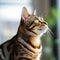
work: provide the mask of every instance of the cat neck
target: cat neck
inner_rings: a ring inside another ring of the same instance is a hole
[[[30,40],[30,42],[34,47],[39,48],[41,44],[40,36],[38,35],[36,36],[31,36],[29,42]]]
[[[24,28],[21,26],[20,25],[18,32],[18,39],[20,37],[25,41],[30,44],[34,47],[36,48],[40,47],[41,43],[40,36],[39,35],[35,35],[28,31]]]

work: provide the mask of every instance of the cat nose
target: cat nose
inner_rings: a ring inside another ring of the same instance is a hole
[[[48,23],[44,21],[45,22],[41,22],[41,24],[45,24],[48,25]]]
[[[46,23],[45,21],[44,24],[48,25],[47,21]]]

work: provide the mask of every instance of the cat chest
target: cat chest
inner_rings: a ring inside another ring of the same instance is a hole
[[[30,44],[36,48],[40,47],[41,43],[41,42],[40,38],[36,37],[32,38],[30,38]]]
[[[37,49],[35,53],[34,53],[30,51],[26,51],[22,49],[22,50],[18,52],[18,55],[14,55],[15,59],[17,60],[21,59],[19,60],[23,59],[27,59],[36,60],[40,59],[40,58],[42,51],[42,45],[41,47],[38,51]]]
[[[19,53],[17,57],[15,54],[14,59],[16,60],[20,60],[27,59],[25,60],[29,59],[34,60],[40,59],[40,57],[41,53],[37,54],[25,53],[21,53],[20,55]]]

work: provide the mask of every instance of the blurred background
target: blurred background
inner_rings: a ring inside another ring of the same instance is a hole
[[[10,39],[16,34],[20,21],[22,8],[24,6],[26,6],[29,12],[32,13],[34,9],[35,10],[36,8],[37,12],[37,15],[40,16],[44,17],[44,18],[48,23],[49,27],[53,33],[54,34],[47,34],[44,36],[43,36],[42,40],[43,48],[43,52],[41,60],[60,60],[60,0],[0,0],[0,44],[1,44],[6,41]]]

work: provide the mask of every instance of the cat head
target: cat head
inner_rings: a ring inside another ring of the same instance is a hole
[[[48,25],[46,21],[43,21],[45,20],[41,17],[38,17],[36,14],[36,9],[33,14],[29,14],[29,13],[25,7],[23,7],[21,17],[21,22],[20,26],[22,26],[27,32],[28,30],[28,34],[31,33],[35,35],[39,35],[42,36],[45,32],[46,34],[46,32],[48,29]]]

